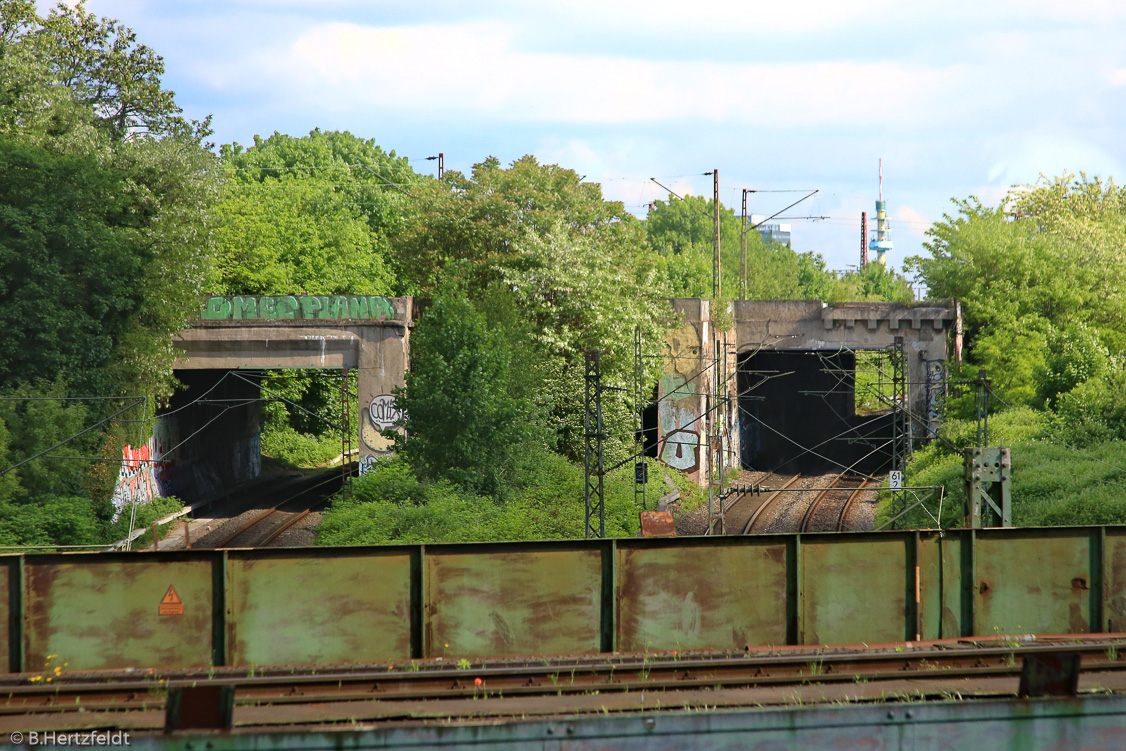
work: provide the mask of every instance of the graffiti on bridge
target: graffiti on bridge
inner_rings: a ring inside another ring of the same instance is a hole
[[[389,394],[381,394],[374,397],[364,411],[361,429],[361,439],[363,446],[373,453],[362,457],[360,463],[360,475],[366,474],[380,456],[387,456],[393,451],[394,440],[383,432],[400,427],[405,414],[396,404],[393,396]]]
[[[299,296],[213,296],[208,298],[201,312],[201,320],[343,320],[360,319],[379,320],[394,319],[395,311],[391,301],[381,296],[324,296],[303,295]]]
[[[686,430],[677,430],[666,435],[661,453],[661,460],[670,466],[682,471],[691,472],[699,467],[700,438],[697,432]]]
[[[153,437],[145,444],[135,448],[128,445],[124,446],[121,468],[112,499],[114,510],[112,521],[116,522],[124,510],[134,504],[150,503],[154,498],[170,494],[178,468],[174,455],[176,440],[172,421],[156,418]]]

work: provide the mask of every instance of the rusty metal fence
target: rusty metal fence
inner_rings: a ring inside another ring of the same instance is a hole
[[[125,668],[367,663],[395,660],[701,649],[734,649],[762,645],[880,643],[983,635],[1083,633],[1126,630],[1126,527],[1099,527],[723,537],[144,553],[77,553],[0,556],[0,606],[12,673],[68,662],[68,670]]]

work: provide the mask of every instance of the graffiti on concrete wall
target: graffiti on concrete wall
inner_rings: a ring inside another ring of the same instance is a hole
[[[669,340],[671,371],[660,379],[660,399],[658,408],[660,459],[675,468],[688,473],[696,472],[701,467],[700,446],[703,426],[701,420],[700,376],[695,367],[683,365],[687,363],[697,364],[701,355],[701,337],[695,326],[689,325],[676,332]]]
[[[299,296],[214,296],[208,298],[201,312],[201,319],[206,320],[347,320],[353,319],[378,320],[395,318],[395,310],[390,300],[380,296],[325,296],[303,295]]]
[[[384,431],[396,428],[400,425],[404,417],[403,411],[396,405],[394,397],[389,394],[381,394],[374,397],[364,411],[360,437],[364,447],[373,453],[365,455],[360,461],[360,474],[365,474],[379,457],[388,455],[393,451],[394,439],[385,435]]]
[[[132,505],[150,503],[154,497],[174,495],[178,466],[174,456],[176,443],[173,420],[156,419],[152,438],[140,447],[124,446],[120,473],[113,494],[114,514],[112,520],[116,522],[124,510]]]
[[[696,383],[687,381],[678,374],[668,374],[661,379],[661,400],[658,407],[661,440],[660,459],[669,465],[685,472],[692,472],[699,467],[700,428],[698,418],[699,401]]]
[[[156,482],[152,468],[151,446],[147,444],[134,448],[128,445],[124,446],[122,463],[120,472],[113,495],[114,515],[112,520],[116,522],[123,510],[131,505],[151,502],[154,495],[158,494],[155,489]]]

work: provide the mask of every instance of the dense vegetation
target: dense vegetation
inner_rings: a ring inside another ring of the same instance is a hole
[[[660,201],[640,220],[573,171],[526,156],[506,166],[493,157],[437,180],[417,173],[395,152],[343,131],[256,137],[250,146],[208,144],[209,123],[186,120],[161,81],[163,61],[122,25],[62,4],[42,16],[30,0],[0,0],[0,486],[0,544],[101,544],[123,536],[109,500],[123,445],[147,440],[156,409],[173,391],[171,336],[195,316],[201,294],[411,294],[431,301],[412,338],[413,371],[397,395],[408,416],[396,459],[379,466],[327,515],[321,540],[336,543],[580,536],[583,351],[599,348],[606,384],[629,387],[636,331],[646,352],[658,352],[672,320],[666,298],[711,296],[713,203],[697,196]],[[1126,435],[1126,324],[1122,324],[1126,194],[1114,184],[1067,176],[1015,191],[995,210],[968,198],[932,229],[926,255],[910,260],[909,268],[935,295],[963,301],[969,373],[986,366],[995,384],[993,442],[1014,446],[1018,524],[1126,520],[1119,443]],[[265,381],[263,452],[284,464],[315,467],[339,455],[340,387],[334,373],[274,372]],[[905,277],[874,264],[859,272],[833,273],[816,253],[801,254],[749,231],[747,297],[910,301]],[[973,435],[965,403],[952,399],[942,439],[915,453],[911,482],[947,486],[943,521],[955,524],[960,513],[960,450]],[[741,222],[721,206],[723,301],[742,295]],[[608,523],[611,534],[634,534],[637,522],[628,463],[607,480]],[[610,463],[626,459],[632,450],[632,408],[621,391],[604,395]],[[682,480],[654,464],[651,491]],[[140,525],[176,503],[172,499],[143,509]],[[652,359],[646,386],[654,383],[661,365]]]
[[[928,255],[907,261],[936,296],[961,299],[966,330],[967,365],[951,378],[973,378],[984,367],[992,380],[990,444],[1012,447],[1014,525],[1042,525],[1126,522],[1126,391],[1126,322],[1122,317],[1126,296],[1126,191],[1113,183],[1067,175],[1012,190],[998,208],[986,208],[973,198],[956,202],[957,211],[929,230]],[[908,479],[914,485],[944,485],[947,498],[941,515],[944,526],[960,523],[962,515],[962,448],[974,445],[976,427],[969,398],[960,398],[948,404],[951,418],[937,441],[914,456]],[[909,516],[912,526],[935,526],[937,502]]]
[[[97,543],[121,535],[109,524],[112,508],[109,499],[120,465],[96,461],[97,457],[120,457],[123,445],[151,432],[155,403],[173,390],[171,336],[196,314],[199,296],[211,285],[208,219],[219,166],[207,143],[208,123],[184,120],[170,92],[161,89],[162,60],[121,25],[63,5],[40,17],[32,1],[5,0],[0,3],[0,394],[0,544]]]

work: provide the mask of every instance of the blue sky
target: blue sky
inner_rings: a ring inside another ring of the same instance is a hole
[[[574,169],[639,215],[664,193],[651,176],[680,193],[711,195],[711,178],[701,174],[719,168],[723,203],[739,212],[742,190],[820,189],[819,194],[787,214],[829,216],[825,221],[792,220],[794,249],[819,251],[836,270],[858,262],[861,210],[873,213],[880,157],[895,244],[891,264],[920,251],[926,228],[951,208],[950,198],[974,195],[994,204],[1009,186],[1068,171],[1125,178],[1126,3],[1121,0],[853,0],[775,0],[769,3],[647,0],[465,1],[291,0],[88,0],[89,11],[121,20],[166,59],[166,83],[190,117],[213,115],[216,142],[251,142],[255,134],[304,134],[313,128],[349,130],[409,158],[417,171],[435,170],[424,158],[442,151],[447,169],[467,170],[491,154],[507,162],[526,154]],[[752,195],[751,212],[771,215],[794,197],[764,192]]]

